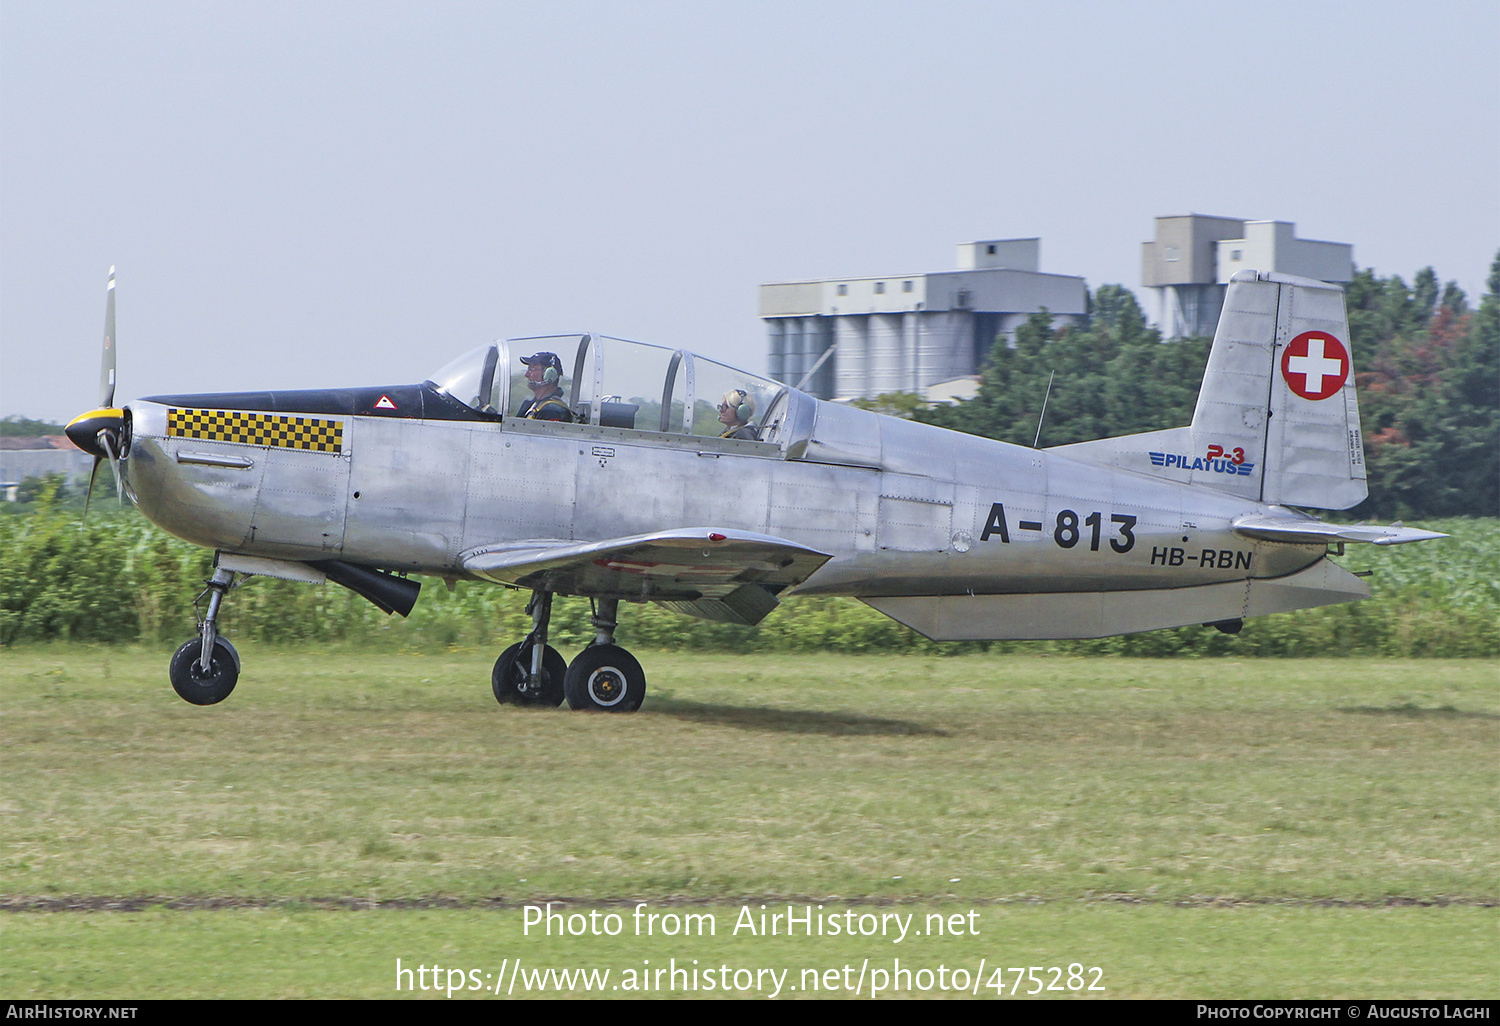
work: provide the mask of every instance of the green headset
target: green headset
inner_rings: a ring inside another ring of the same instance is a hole
[[[558,365],[560,361],[556,354],[539,352],[530,357],[522,358],[521,363],[528,365],[546,362],[547,366],[540,381],[547,385],[555,385],[561,380],[561,373]]]
[[[732,389],[724,393],[720,406],[732,406],[737,419],[742,423],[748,423],[756,410],[752,399],[747,392],[741,389]]]

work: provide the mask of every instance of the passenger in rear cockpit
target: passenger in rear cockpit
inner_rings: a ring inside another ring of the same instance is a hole
[[[525,378],[534,396],[522,404],[516,415],[521,418],[571,423],[576,419],[563,398],[559,383],[561,379],[561,361],[554,352],[539,352],[521,360],[527,367]]]
[[[755,408],[753,398],[742,389],[731,389],[724,394],[718,408],[720,423],[727,426],[719,437],[738,439],[757,440],[757,431],[747,423],[754,416]]]

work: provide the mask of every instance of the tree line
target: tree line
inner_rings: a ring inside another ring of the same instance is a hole
[[[1441,285],[1432,267],[1419,271],[1410,287],[1398,276],[1379,277],[1372,269],[1360,270],[1346,288],[1351,348],[1359,390],[1370,487],[1369,499],[1348,513],[1355,519],[1397,519],[1500,514],[1500,254],[1496,255],[1477,311],[1454,281]],[[1167,342],[1148,323],[1134,295],[1121,285],[1104,285],[1092,294],[1084,323],[1054,328],[1046,310],[1034,315],[1016,330],[1013,347],[1000,338],[991,349],[975,399],[910,411],[916,420],[1022,445],[1033,445],[1045,399],[1040,444],[1045,447],[1189,424],[1212,340],[1197,337]],[[882,397],[869,405],[894,412],[903,406],[895,397]]]

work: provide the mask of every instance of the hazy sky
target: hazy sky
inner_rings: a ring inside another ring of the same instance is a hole
[[[755,286],[764,281],[951,270],[956,242],[1041,235],[1043,270],[1139,289],[1140,251],[1158,215],[1193,213],[1295,221],[1300,237],[1353,243],[1357,265],[1407,277],[1429,263],[1477,297],[1500,240],[1500,3],[1476,2],[1037,3],[725,2],[99,2],[0,0],[0,413],[64,420],[95,405],[106,271],[119,265],[120,398],[163,392],[417,382],[457,353],[495,337],[581,329],[694,349],[760,371],[766,359]]]

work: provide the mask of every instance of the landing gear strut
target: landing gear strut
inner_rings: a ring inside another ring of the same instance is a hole
[[[496,662],[492,675],[492,690],[499,703],[556,707],[566,698],[571,709],[631,713],[641,706],[646,690],[645,674],[636,658],[613,642],[618,610],[618,599],[595,600],[591,621],[596,637],[569,665],[553,647],[546,644],[552,597],[551,592],[535,591],[526,611],[533,617],[533,630],[525,639],[505,650]]]
[[[506,649],[498,659],[492,672],[492,690],[496,700],[502,704],[534,705],[552,707],[560,705],[564,696],[564,679],[567,668],[566,662],[557,651],[546,643],[553,594],[539,590],[534,592],[527,609],[533,619],[533,630],[523,641]]]
[[[629,652],[613,643],[613,636],[617,621],[618,599],[601,599],[596,602],[591,620],[596,632],[596,639],[575,658],[565,677],[564,689],[570,708],[577,710],[620,712],[635,712],[640,706],[645,696],[646,684],[645,674],[639,663]]]
[[[217,567],[199,600],[208,595],[208,611],[199,621],[199,637],[185,643],[173,655],[169,668],[169,677],[173,688],[180,697],[194,705],[210,705],[223,701],[234,690],[240,671],[240,658],[232,645],[217,634],[217,617],[225,594],[234,584],[234,572]]]

